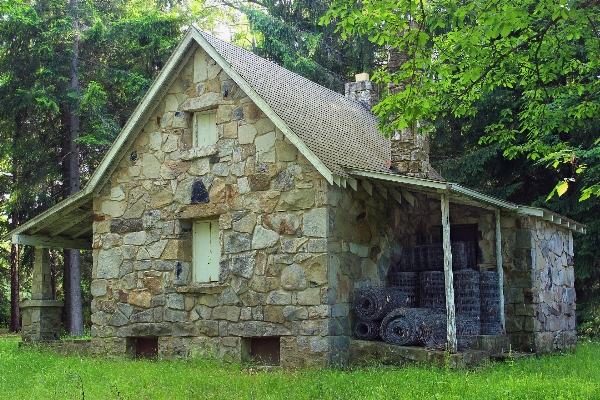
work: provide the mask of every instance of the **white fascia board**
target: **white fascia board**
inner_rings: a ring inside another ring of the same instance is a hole
[[[427,179],[406,176],[388,173],[368,171],[351,169],[346,171],[352,175],[377,179],[397,183],[402,185],[420,187],[437,190],[443,192],[447,191],[454,192],[461,194],[479,201],[484,202],[502,208],[510,210],[517,210],[518,206],[515,204],[491,197],[453,183],[435,181]]]
[[[136,131],[137,126],[143,118],[150,110],[156,100],[158,95],[164,90],[164,86],[169,80],[174,79],[173,74],[184,60],[185,55],[192,40],[192,28],[186,34],[165,64],[159,75],[153,83],[140,102],[111,146],[99,165],[90,178],[84,190],[91,192],[99,189],[99,185],[114,162],[120,162],[120,156],[122,152],[126,150],[126,145],[129,140],[132,133]]]
[[[50,237],[38,235],[34,235],[12,234],[12,244],[28,245],[45,248],[51,248],[53,247],[70,249],[91,250],[92,248],[92,242],[90,239],[89,241],[80,239],[71,239],[60,237]]]
[[[563,216],[545,209],[535,207],[525,206],[519,206],[519,209],[517,211],[519,214],[538,217],[553,223],[560,226],[564,227],[573,231],[585,234],[586,232],[586,227],[585,225]]]
[[[190,30],[192,36],[198,43],[221,67],[251,99],[298,149],[324,177],[330,184],[334,183],[333,174],[329,169],[295,133],[289,127],[285,122],[245,80],[238,72],[234,70],[228,62],[217,51],[193,26]]]
[[[497,207],[509,210],[516,210],[520,207],[513,203],[507,202],[503,200],[488,196],[473,190],[461,186],[457,184],[449,183],[450,190],[478,200],[486,203],[491,204]]]
[[[437,181],[394,174],[381,172],[370,171],[355,169],[346,169],[346,172],[352,175],[360,177],[376,179],[405,185],[418,186],[438,190],[448,190],[448,184]]]
[[[533,216],[540,217],[544,218],[544,210],[539,208],[532,207],[526,206],[520,206],[517,211],[519,214]]]

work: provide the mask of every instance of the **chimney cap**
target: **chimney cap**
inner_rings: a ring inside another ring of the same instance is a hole
[[[356,74],[355,77],[356,82],[365,81],[369,81],[370,77],[368,73],[358,73],[360,74]]]

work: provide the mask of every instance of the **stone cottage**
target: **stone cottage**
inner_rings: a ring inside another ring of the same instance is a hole
[[[377,121],[363,101],[372,97],[370,81],[360,81],[347,85],[347,97],[331,91],[240,48],[191,27],[83,190],[11,232],[12,242],[36,247],[33,296],[23,303],[23,341],[59,339],[61,302],[51,300],[48,259],[48,247],[93,249],[92,351],[98,354],[153,354],[169,358],[202,356],[238,360],[258,356],[284,366],[347,364],[353,341],[351,304],[355,287],[385,284],[388,269],[405,247],[441,241],[448,250],[454,234],[471,235],[478,245],[477,268],[498,270],[502,277],[499,290],[503,304],[503,324],[514,348],[542,352],[576,346],[573,232],[584,232],[584,226],[546,210],[512,204],[433,177],[428,161],[427,140],[406,130],[387,140],[377,130]],[[445,260],[446,279],[452,282],[452,270]],[[449,301],[448,319],[454,319],[453,301]],[[452,350],[452,324],[448,324],[449,345]]]

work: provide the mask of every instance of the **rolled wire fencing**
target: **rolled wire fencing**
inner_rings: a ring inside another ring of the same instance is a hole
[[[447,337],[447,321],[445,305],[445,277],[443,271],[443,250],[440,244],[406,247],[395,264],[391,266],[387,279],[388,288],[379,287],[356,290],[354,300],[353,309],[358,320],[353,328],[356,338],[364,340],[382,340],[388,343],[401,346],[418,345],[436,349],[445,349]],[[457,242],[452,244],[455,302],[458,349],[462,350],[474,347],[478,335],[502,333],[500,321],[498,273],[494,271],[477,271],[476,242]]]

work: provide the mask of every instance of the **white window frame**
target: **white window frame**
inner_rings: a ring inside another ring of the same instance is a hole
[[[193,147],[200,147],[217,144],[218,134],[216,123],[216,110],[208,110],[210,111],[195,112],[193,115]]]
[[[220,265],[221,249],[219,237],[219,220],[200,220],[193,222],[193,278],[194,282],[218,282]]]

